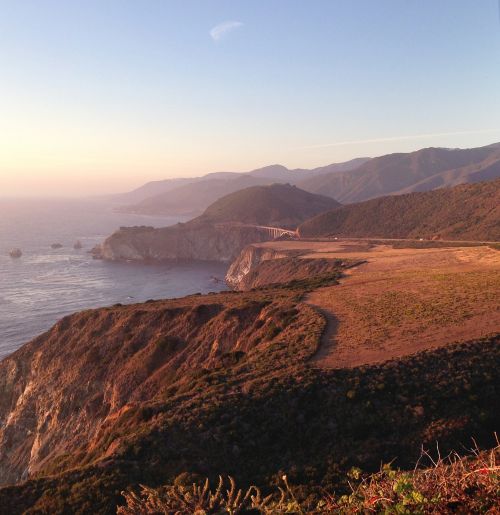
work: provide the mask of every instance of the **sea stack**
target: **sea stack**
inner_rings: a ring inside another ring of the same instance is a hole
[[[17,259],[21,257],[22,257],[22,251],[18,248],[13,248],[9,253],[10,257],[13,258]]]
[[[82,249],[83,245],[82,244],[79,240],[77,240],[74,245],[73,247],[75,250],[79,250]]]

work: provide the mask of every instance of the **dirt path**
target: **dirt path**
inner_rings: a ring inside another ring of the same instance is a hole
[[[481,337],[500,332],[500,252],[484,247],[471,247],[439,249],[396,249],[386,246],[378,246],[367,251],[344,253],[341,248],[327,249],[322,245],[303,257],[342,257],[368,260],[364,264],[350,271],[338,286],[322,288],[311,293],[305,301],[325,315],[328,323],[321,346],[313,361],[316,366],[327,368],[342,368],[376,363],[457,342]]]

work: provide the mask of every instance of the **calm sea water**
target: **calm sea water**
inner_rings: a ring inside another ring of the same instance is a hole
[[[149,265],[122,263],[110,263],[92,259],[88,251],[120,226],[145,225],[160,227],[176,223],[180,219],[147,217],[115,213],[106,205],[97,201],[27,200],[0,199],[0,359],[37,335],[48,329],[62,316],[83,309],[120,303],[133,303],[152,299],[177,297],[199,292],[219,291],[225,286],[214,281],[214,277],[223,279],[227,266],[217,263],[194,263]],[[12,259],[8,254],[11,248],[21,248],[24,255],[19,259]],[[84,245],[80,251],[72,248],[77,239]],[[51,249],[53,242],[64,246],[59,249]]]

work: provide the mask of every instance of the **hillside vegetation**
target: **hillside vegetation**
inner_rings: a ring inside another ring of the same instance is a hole
[[[128,505],[118,507],[118,515],[141,515],[152,512],[175,513],[186,511],[193,513],[244,513],[249,512],[262,515],[300,513],[316,514],[387,513],[495,513],[500,495],[500,446],[488,452],[474,452],[471,456],[461,457],[457,452],[446,458],[433,457],[426,450],[422,454],[422,462],[427,463],[427,467],[418,468],[411,472],[397,470],[385,463],[380,472],[366,476],[359,468],[352,468],[347,475],[352,491],[343,495],[325,491],[318,501],[307,500],[300,502],[286,475],[282,476],[275,491],[266,496],[259,487],[252,485],[246,490],[238,488],[233,478],[219,478],[217,488],[211,487],[209,479],[190,485],[180,482],[155,489],[142,486],[140,494],[135,491],[123,492]]]
[[[464,185],[427,192],[384,197],[356,204],[348,205],[317,216],[303,223],[299,228],[300,237],[319,237],[332,235],[339,236],[397,238],[438,238],[454,240],[500,241],[500,178],[493,181]]]
[[[231,222],[269,226],[295,228],[302,222],[313,216],[339,206],[338,202],[328,197],[309,193],[289,184],[273,184],[268,186],[255,186],[232,193],[218,200],[208,207],[198,220],[214,223]]]
[[[431,190],[444,187],[450,187],[460,184],[490,180],[500,177],[500,144],[477,148],[467,149],[427,148],[415,152],[391,154],[372,159],[351,172],[345,173],[326,174],[306,179],[298,183],[299,187],[312,192],[330,196],[343,204],[363,201],[381,196]]]

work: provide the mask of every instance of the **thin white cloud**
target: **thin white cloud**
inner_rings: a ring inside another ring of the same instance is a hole
[[[434,137],[440,137],[458,135],[467,135],[493,133],[500,133],[500,129],[485,129],[487,130],[466,131],[422,134],[414,135],[397,136],[381,138],[368,139],[360,140],[340,141],[329,143],[301,147],[307,149],[313,149],[361,144],[374,143],[388,142],[409,140],[424,139]]]
[[[226,21],[217,25],[211,29],[209,33],[214,41],[218,41],[222,39],[226,36],[231,32],[243,26],[243,23],[238,21]]]

